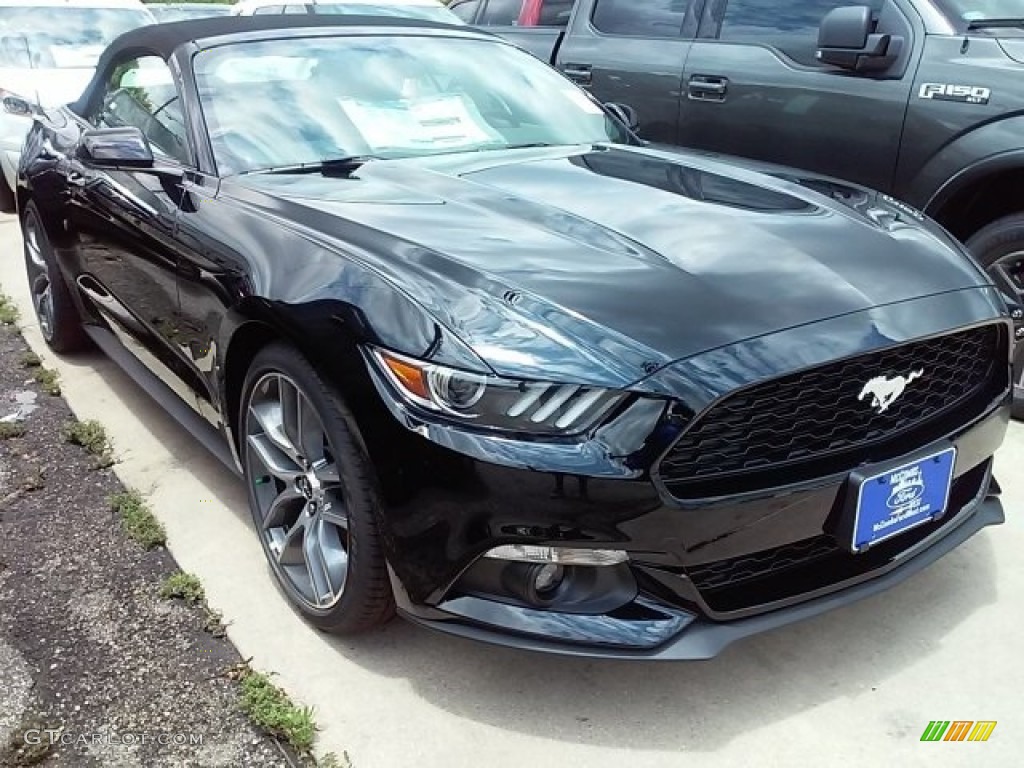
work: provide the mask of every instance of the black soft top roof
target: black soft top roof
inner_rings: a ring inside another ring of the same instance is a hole
[[[359,27],[394,28],[398,27],[431,28],[464,31],[475,31],[470,28],[408,17],[385,16],[296,14],[292,15],[271,14],[251,16],[216,16],[143,26],[122,34],[111,43],[106,53],[134,48],[146,48],[167,59],[175,49],[185,43],[229,35],[263,31],[334,27],[340,28]]]
[[[346,14],[331,15],[299,14],[291,15],[270,14],[251,16],[216,16],[143,26],[122,34],[112,41],[99,60],[93,78],[79,99],[68,106],[77,114],[85,116],[95,100],[102,97],[102,78],[113,60],[123,60],[127,56],[156,54],[167,60],[177,48],[188,43],[255,32],[281,30],[283,39],[294,36],[289,30],[336,28],[340,30],[347,28],[395,29],[399,28],[430,29],[487,34],[473,28],[407,17],[350,15]]]

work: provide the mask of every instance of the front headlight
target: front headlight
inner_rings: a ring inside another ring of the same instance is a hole
[[[372,347],[369,352],[376,365],[401,395],[414,404],[434,412],[484,428],[523,432],[568,435],[582,432],[595,424],[626,397],[625,393],[582,385],[532,381],[517,381],[463,371],[425,362]]]

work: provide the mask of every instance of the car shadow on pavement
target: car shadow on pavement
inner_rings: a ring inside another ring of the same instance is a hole
[[[399,620],[370,635],[342,639],[316,633],[325,651],[378,676],[407,681],[424,703],[463,719],[540,738],[619,748],[711,752],[746,733],[836,700],[871,696],[891,678],[928,661],[960,623],[969,621],[975,611],[996,601],[995,551],[986,530],[894,589],[819,617],[739,642],[706,662],[645,662],[590,660],[516,651],[437,634]],[[98,354],[67,359],[67,363],[98,371],[125,407],[146,416],[146,429],[171,450],[207,488],[214,489],[218,500],[251,527],[242,485],[124,374]],[[890,721],[893,732],[919,729],[919,718],[908,717],[907,722]]]

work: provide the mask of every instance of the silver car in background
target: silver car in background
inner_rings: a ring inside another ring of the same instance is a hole
[[[156,21],[140,0],[0,0],[0,171],[0,211],[13,211],[15,204],[13,190],[21,148],[35,112],[39,109],[75,101],[91,78],[100,54],[113,39],[127,31]]]

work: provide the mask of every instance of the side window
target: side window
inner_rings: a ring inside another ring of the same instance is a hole
[[[692,0],[647,0],[641,4],[633,0],[598,0],[592,16],[592,22],[598,30],[609,34],[648,37],[679,37]]]
[[[453,3],[448,7],[454,14],[467,23],[473,23],[478,9],[482,0],[463,0],[460,2]]]
[[[155,153],[185,165],[192,165],[181,104],[171,72],[164,60],[155,56],[147,56],[125,62],[115,67],[106,83],[102,104],[98,113],[89,121],[98,127],[114,127],[133,126],[139,128],[148,139]]]
[[[267,6],[258,7],[253,10],[253,15],[261,15],[282,14],[284,11],[284,5],[269,5]]]
[[[478,22],[482,25],[497,26],[511,26],[517,24],[522,7],[522,0],[486,0],[486,4]]]
[[[719,39],[724,41],[755,42],[771,45],[801,63],[814,66],[819,24],[826,14],[835,8],[852,4],[853,0],[714,0],[712,14],[720,23]],[[868,0],[863,4],[870,4],[876,12],[881,6],[883,0]]]
[[[289,4],[284,6],[282,10],[283,14],[288,15],[304,15],[310,12],[306,5]]]
[[[538,22],[538,26],[544,26],[565,27],[568,23],[572,10],[574,4],[574,0],[544,0],[541,8]]]

